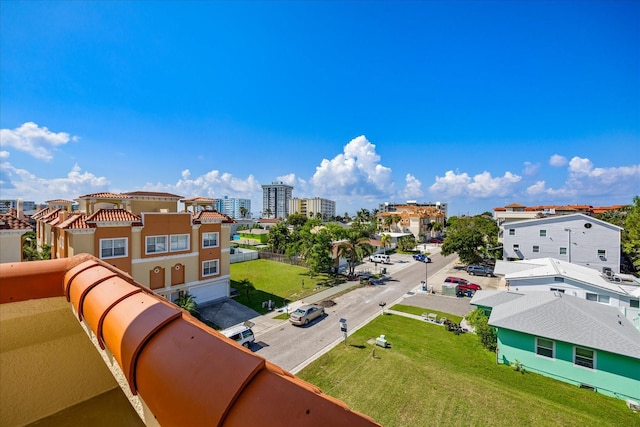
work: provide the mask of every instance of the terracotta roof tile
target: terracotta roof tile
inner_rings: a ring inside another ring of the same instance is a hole
[[[227,215],[216,211],[202,210],[194,215],[194,220],[198,222],[205,221],[221,221],[225,223],[235,223],[236,221]]]
[[[74,201],[67,200],[63,199],[56,199],[52,200],[49,200],[44,202],[50,205],[60,205],[64,204],[65,205],[74,203]]]
[[[121,194],[132,197],[157,197],[174,198],[179,199],[183,197],[181,196],[169,193],[161,192],[136,191],[132,192],[126,192]]]
[[[64,229],[83,229],[92,228],[86,222],[86,218],[87,218],[86,214],[82,213],[77,213],[73,214],[65,220],[58,224],[58,227]]]
[[[140,222],[142,218],[124,209],[99,209],[99,210],[85,219],[86,223],[105,222]]]
[[[51,209],[46,212],[45,214],[41,215],[39,219],[45,222],[50,223],[54,220],[58,219],[58,214],[63,210],[59,208],[54,208],[56,209]]]
[[[100,193],[95,193],[84,195],[78,197],[77,200],[88,199],[94,198],[97,199],[129,199],[130,197],[125,194],[121,193],[102,192]]]
[[[139,394],[159,424],[165,426],[202,425],[234,426],[257,425],[268,427],[281,425],[283,413],[295,426],[346,425],[353,427],[377,425],[371,418],[352,411],[342,402],[326,395],[317,387],[303,381],[244,348],[198,321],[186,312],[126,276],[119,270],[92,256],[82,255],[59,260],[22,263],[0,264],[1,302],[65,295],[85,318],[87,325],[109,350],[121,368],[133,392]],[[175,408],[189,408],[181,412]]]
[[[27,221],[20,219],[9,213],[0,214],[0,230],[32,230],[33,228]]]
[[[193,198],[189,198],[180,200],[180,202],[186,203],[189,202],[215,202],[218,200],[216,199],[201,197],[195,197]]]

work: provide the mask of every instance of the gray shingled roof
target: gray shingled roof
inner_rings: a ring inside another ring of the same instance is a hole
[[[491,326],[508,329],[533,335],[640,359],[640,331],[615,308],[565,294],[550,292],[532,292],[493,307],[489,322]]]
[[[484,290],[476,292],[470,302],[471,305],[489,307],[494,307],[501,304],[511,301],[520,297],[524,294],[520,293],[500,291],[496,290]]]

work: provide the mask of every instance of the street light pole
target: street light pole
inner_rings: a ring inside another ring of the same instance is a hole
[[[427,293],[428,293],[429,289],[428,284],[428,257],[425,253],[425,285]]]
[[[571,263],[571,234],[572,230],[570,228],[566,228],[563,230],[568,232],[568,262]]]

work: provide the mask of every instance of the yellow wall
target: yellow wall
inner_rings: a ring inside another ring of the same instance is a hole
[[[0,308],[0,426],[19,426],[38,420],[117,387],[116,381],[75,317],[64,297],[51,298],[4,304]]]
[[[177,212],[177,201],[131,201],[130,209],[133,214],[139,215],[143,212],[160,212],[165,209],[169,212]]]
[[[77,233],[67,232],[68,242],[68,256],[71,257],[78,254],[84,253],[88,253],[97,257],[100,255],[94,253],[94,233]]]

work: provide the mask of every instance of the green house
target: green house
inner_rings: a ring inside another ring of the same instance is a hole
[[[532,292],[524,294],[510,292],[478,291],[470,303],[490,313],[489,324],[497,329],[498,342],[497,357],[498,363],[511,365],[517,363],[526,370],[625,400],[640,401],[640,332],[616,308],[565,294],[552,292]]]

